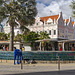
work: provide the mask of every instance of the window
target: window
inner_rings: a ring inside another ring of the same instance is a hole
[[[64,38],[63,34],[62,37]]]
[[[38,30],[37,33],[38,35]]]
[[[62,30],[62,33],[64,33],[64,30]]]
[[[51,22],[47,23],[50,24],[51,24]]]
[[[62,26],[62,21],[60,23]]]
[[[54,35],[56,35],[56,30],[54,30]]]
[[[63,26],[67,26],[67,22],[63,23],[66,25]]]
[[[60,35],[60,30],[58,30],[58,35]]]
[[[39,24],[37,23],[36,23],[37,25]]]
[[[44,32],[47,33],[47,31]]]
[[[49,34],[51,35],[51,30],[49,30]]]
[[[19,34],[19,31],[17,31],[17,34]]]

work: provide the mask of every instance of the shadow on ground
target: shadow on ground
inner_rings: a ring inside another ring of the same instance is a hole
[[[75,70],[66,70],[64,71],[56,71],[44,72],[37,72],[31,73],[27,73],[15,74],[4,74],[7,75],[75,75]]]

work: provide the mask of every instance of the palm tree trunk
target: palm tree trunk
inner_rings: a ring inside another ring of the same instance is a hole
[[[10,41],[9,50],[13,51],[13,45],[14,33],[14,25],[11,24],[10,27]]]

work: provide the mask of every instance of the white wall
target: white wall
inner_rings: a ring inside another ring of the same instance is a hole
[[[31,51],[31,47],[29,46],[24,46],[26,52],[27,51]]]
[[[4,25],[4,32],[8,34],[9,32],[10,34],[10,25],[8,23]],[[19,27],[15,28],[14,29],[15,37],[17,35],[17,31],[19,31],[19,34],[23,34],[22,33]]]
[[[52,24],[48,25],[45,25],[44,30],[48,32],[48,34],[50,29],[51,31],[51,35],[48,36],[51,38],[57,38],[57,24]],[[56,30],[56,35],[54,35],[54,30]]]
[[[18,33],[17,33],[19,30],[19,34],[22,34],[21,30],[18,28],[14,28],[15,37]]]

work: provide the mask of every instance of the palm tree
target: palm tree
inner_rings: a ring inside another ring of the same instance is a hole
[[[48,32],[40,32],[40,34],[39,39],[42,40],[46,39],[50,39],[49,34],[46,33]],[[50,41],[43,42],[45,41],[40,42],[42,43],[42,49],[44,52],[44,48],[47,42],[48,42]]]
[[[1,23],[2,22],[4,18],[6,18],[4,10],[5,10],[4,6],[3,8],[2,5],[4,1],[2,0],[0,0],[0,25]],[[3,17],[3,15],[4,15],[4,16]]]
[[[36,7],[36,3],[35,0],[2,0],[4,1],[2,6],[0,8],[0,17],[2,14],[2,17],[8,17],[8,21],[10,26],[10,48],[9,46],[10,50],[13,50],[13,46],[14,32],[14,26],[18,25],[16,22],[16,21],[20,23],[19,24],[22,26],[20,27],[24,26],[31,25],[35,22],[35,19],[34,19],[37,13]]]
[[[72,12],[72,17],[75,17],[75,1],[72,1],[71,5],[69,6],[71,7],[73,11]]]
[[[34,47],[34,42],[39,39],[38,36],[39,38],[39,34],[35,32],[32,31],[30,32],[25,36],[23,36],[23,39],[25,43],[29,43],[30,41],[31,45],[32,50],[34,50],[35,46]]]
[[[6,34],[2,32],[0,32],[0,40],[8,40],[7,34]]]
[[[24,26],[20,26],[20,28],[22,31],[23,35],[27,35],[30,31],[27,27],[23,25]]]
[[[40,32],[40,36],[39,39],[41,40],[46,39],[50,39],[49,34],[48,36],[47,32]]]

